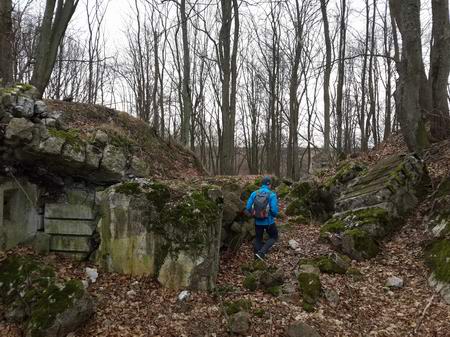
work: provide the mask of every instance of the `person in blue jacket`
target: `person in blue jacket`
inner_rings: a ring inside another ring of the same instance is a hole
[[[277,217],[279,211],[277,195],[271,190],[272,186],[272,181],[270,177],[267,176],[262,179],[262,186],[251,194],[246,205],[246,211],[255,217],[255,228],[256,236],[253,245],[255,258],[260,259],[264,259],[266,255],[278,239],[278,231],[275,222],[275,217]],[[265,217],[255,216],[255,199],[262,195],[267,195],[267,212],[265,213]],[[263,239],[264,230],[265,230],[270,238],[264,243]]]

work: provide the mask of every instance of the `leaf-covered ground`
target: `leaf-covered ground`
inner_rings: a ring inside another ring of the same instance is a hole
[[[363,337],[371,336],[384,337],[416,336],[421,337],[450,337],[450,306],[431,290],[427,282],[429,272],[423,262],[422,249],[427,239],[422,223],[423,215],[430,203],[426,199],[407,220],[403,227],[388,240],[383,243],[382,253],[373,260],[362,262],[354,262],[353,267],[358,269],[362,275],[320,275],[325,289],[337,292],[340,300],[332,302],[322,297],[315,312],[309,313],[303,311],[295,277],[296,264],[300,258],[325,254],[330,250],[327,245],[318,242],[319,226],[314,224],[300,224],[288,225],[285,218],[280,224],[282,228],[279,242],[268,257],[268,263],[284,270],[287,283],[285,290],[290,293],[277,297],[257,291],[252,293],[241,286],[244,276],[240,266],[252,260],[251,248],[247,242],[235,256],[225,255],[221,258],[217,292],[212,293],[194,292],[186,303],[177,301],[178,292],[163,289],[154,280],[147,278],[137,278],[99,271],[98,281],[87,288],[97,301],[97,312],[95,317],[71,337],[114,336],[191,336],[195,337],[232,336],[228,333],[227,318],[224,308],[225,302],[245,298],[252,302],[250,336],[283,336],[287,326],[295,320],[302,320],[315,327],[322,336]],[[434,185],[450,172],[450,144],[444,142],[438,149],[427,154],[428,167]],[[54,265],[62,278],[85,278],[84,265],[60,257],[50,256],[42,259]],[[17,327],[0,320],[0,336],[21,337]],[[384,286],[389,275],[403,278],[405,284],[403,288],[391,291]],[[295,251],[288,246],[289,239],[295,239],[300,245],[300,251]],[[382,149],[384,155],[399,150],[392,147]],[[29,250],[22,248],[13,253],[30,254]],[[367,157],[367,161],[377,161],[378,154]]]
[[[336,291],[339,295],[339,303],[333,304],[322,297],[315,313],[307,313],[302,309],[300,296],[297,292],[276,297],[260,292],[250,292],[242,287],[243,274],[240,267],[251,259],[250,245],[245,245],[236,256],[222,259],[217,292],[212,294],[195,291],[188,302],[177,302],[177,292],[162,289],[156,282],[148,278],[137,278],[110,273],[101,272],[97,282],[90,286],[89,290],[98,303],[96,316],[74,336],[228,336],[226,315],[224,311],[224,302],[244,298],[252,302],[252,321],[251,336],[283,336],[286,326],[294,320],[302,320],[317,328],[323,336],[440,336],[450,336],[450,308],[428,287],[427,280],[428,272],[423,263],[421,246],[424,237],[419,216],[420,209],[393,239],[384,244],[383,253],[373,260],[354,264],[361,272],[362,276],[336,275],[320,275],[324,288]],[[299,224],[283,230],[278,245],[269,256],[268,262],[282,269],[289,283],[296,289],[295,268],[299,258],[327,253],[329,246],[318,243],[318,226]],[[44,259],[56,266],[62,278],[84,278],[84,264],[79,264],[53,256]],[[386,278],[393,275],[402,277],[406,283],[403,288],[391,291],[385,288]],[[1,336],[21,336],[14,326],[4,324],[0,325]],[[296,239],[302,247],[300,252],[293,251],[288,244],[289,239]],[[422,319],[423,312],[431,300],[431,302]],[[26,249],[21,253],[29,253]]]

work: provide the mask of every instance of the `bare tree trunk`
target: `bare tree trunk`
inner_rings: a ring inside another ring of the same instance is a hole
[[[221,140],[222,144],[220,156],[220,169],[222,174],[230,175],[234,173],[234,148],[236,103],[237,71],[237,53],[239,33],[239,16],[237,0],[230,1],[228,0],[221,0],[222,24],[220,31],[219,46],[219,60],[222,77],[222,126],[223,128]],[[234,30],[233,43],[231,46],[231,29],[234,18]]]
[[[370,27],[369,10],[369,2],[370,1],[366,0],[366,30],[365,43],[363,63],[362,69],[361,92],[361,103],[359,115],[359,122],[361,137],[361,151],[368,151],[368,139],[366,135],[366,77],[368,57],[369,43],[369,31]]]
[[[30,82],[36,87],[40,95],[42,96],[49,81],[55,62],[59,45],[64,35],[70,20],[75,11],[78,4],[79,0],[58,0],[57,5],[55,0],[47,0],[42,23],[40,29],[39,41],[35,53],[35,64],[33,74]]]
[[[190,80],[191,73],[190,68],[190,53],[189,46],[188,33],[186,9],[186,0],[180,0],[180,13],[182,34],[183,52],[183,69],[182,92],[183,108],[182,112],[181,129],[181,143],[184,145],[188,145],[190,138],[190,132],[194,132],[190,129],[190,125],[192,113],[192,102]]]
[[[331,65],[331,40],[330,36],[328,19],[327,14],[327,0],[320,0],[321,7],[322,17],[324,28],[324,34],[326,49],[326,56],[324,78],[324,86],[323,90],[324,92],[324,148],[325,152],[329,152],[330,148],[330,98],[329,89],[330,85]]]
[[[432,0],[432,13],[433,17],[432,38],[431,59],[429,80],[432,92],[432,97],[433,103],[431,115],[429,118],[431,123],[431,136],[434,141],[442,140],[450,136],[450,120],[447,88],[450,69],[450,34],[449,11],[449,0]]]
[[[160,72],[159,65],[159,33],[155,30],[153,31],[154,45],[154,80],[152,96],[153,114],[153,128],[158,135],[160,132],[160,120],[158,96],[158,88]]]
[[[336,148],[339,155],[342,151],[343,114],[342,108],[344,79],[345,63],[346,37],[346,11],[346,0],[342,0],[341,3],[340,33],[339,49],[338,78],[336,100],[336,125],[337,131]]]
[[[12,27],[12,4],[11,0],[1,0],[0,5],[0,86],[5,86],[13,82],[13,49],[12,40],[13,36]]]
[[[423,71],[424,67],[422,58],[421,37],[420,12],[420,0],[391,0],[391,9],[402,37],[402,55],[399,76],[400,91],[399,95],[400,101],[400,110],[399,119],[403,135],[410,150],[420,152],[425,148],[428,143],[428,137],[426,132],[423,113],[421,107],[421,86],[423,82]]]

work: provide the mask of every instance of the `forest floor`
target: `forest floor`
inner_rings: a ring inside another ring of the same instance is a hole
[[[222,255],[217,290],[213,293],[192,292],[189,300],[181,302],[177,300],[179,292],[163,289],[155,280],[145,277],[133,277],[99,271],[99,278],[87,288],[97,302],[96,315],[81,329],[70,336],[75,337],[110,336],[178,336],[209,337],[230,336],[224,305],[227,301],[246,299],[252,302],[250,336],[260,337],[285,336],[286,327],[294,321],[301,320],[316,328],[321,336],[376,337],[400,337],[404,336],[433,337],[450,337],[450,307],[428,286],[427,279],[429,272],[423,262],[422,249],[428,240],[422,224],[422,219],[429,203],[426,199],[406,221],[403,227],[388,240],[382,243],[382,252],[374,259],[362,262],[353,262],[353,267],[358,269],[362,275],[336,275],[320,274],[324,290],[332,290],[338,294],[338,300],[330,301],[323,297],[318,304],[315,313],[304,312],[298,292],[277,297],[259,291],[253,292],[247,290],[241,285],[244,278],[241,266],[253,260],[250,243],[244,244],[236,255]],[[280,240],[268,256],[268,263],[284,271],[287,288],[297,288],[295,269],[300,258],[317,256],[331,251],[329,246],[319,242],[319,224],[287,224],[287,218],[280,222]],[[434,183],[450,172],[450,143],[429,153],[429,170]],[[57,256],[52,255],[41,258],[55,266],[62,278],[85,278],[85,267],[94,265],[76,262]],[[4,323],[0,316],[0,336],[5,337],[21,337],[20,331],[13,325]],[[389,276],[402,277],[404,285],[401,289],[390,290],[384,286]],[[300,251],[293,250],[287,242],[292,239],[296,240],[300,245]],[[19,248],[13,253],[31,254],[27,248]],[[377,154],[367,160],[377,160]]]

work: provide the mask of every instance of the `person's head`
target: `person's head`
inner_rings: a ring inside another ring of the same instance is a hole
[[[270,176],[265,176],[262,180],[262,185],[265,186],[269,187],[269,189],[272,185],[272,180]]]

